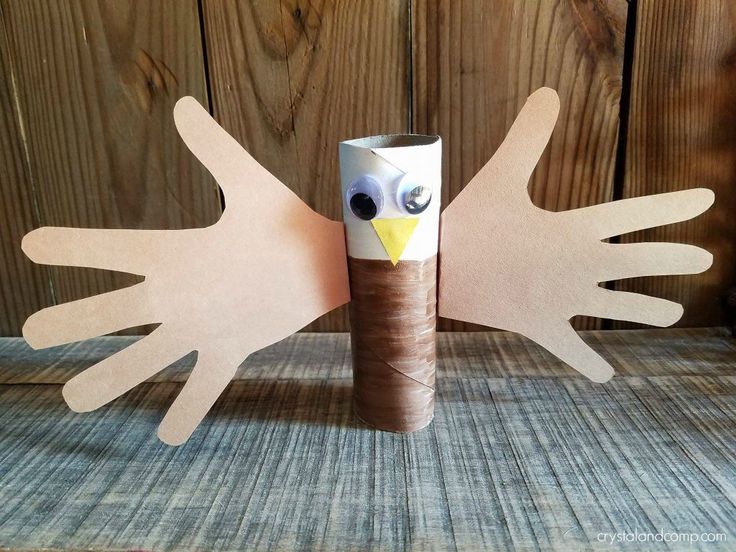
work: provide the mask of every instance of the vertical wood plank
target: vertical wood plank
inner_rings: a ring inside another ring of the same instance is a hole
[[[716,325],[724,322],[723,299],[727,288],[736,284],[736,193],[736,102],[736,4],[727,0],[715,0],[706,2],[642,0],[638,4],[624,190],[624,198],[702,186],[714,189],[717,201],[708,213],[692,221],[637,233],[624,237],[623,241],[682,241],[706,247],[714,254],[714,266],[702,275],[630,280],[619,283],[617,288],[664,297],[684,304],[685,313],[679,324],[685,326]]]
[[[220,212],[219,195],[212,179],[187,150],[178,137],[173,123],[172,108],[178,97],[189,94],[207,103],[201,36],[196,0],[139,2],[132,1],[94,2],[81,0],[4,2],[2,6],[8,38],[8,54],[14,65],[18,108],[25,125],[29,168],[35,185],[40,225],[118,228],[177,228],[203,226],[215,222]],[[54,268],[51,272],[55,299],[62,302],[109,290],[139,280],[134,276],[82,269]]]
[[[4,5],[0,4],[0,336],[20,336],[23,321],[33,312],[51,301],[50,284],[47,270],[32,263],[23,255],[20,246],[22,236],[38,224],[34,206],[33,184],[26,157],[26,141],[14,90],[15,76],[8,50],[7,22],[5,16]]]
[[[562,106],[555,133],[530,183],[530,192],[535,205],[556,211],[599,203],[611,199],[617,142],[627,5],[624,0],[570,1],[550,2],[535,0],[461,0],[450,2],[439,0],[416,0],[413,5],[413,123],[415,132],[440,134],[443,139],[443,202],[446,206],[491,156],[500,144],[528,95],[543,85],[558,90]],[[474,326],[444,320],[442,329],[468,329]],[[599,320],[577,319],[578,328],[599,327]]]
[[[383,133],[401,133],[409,131],[409,4],[406,0],[356,1],[322,0],[313,1],[295,0],[247,2],[204,0],[204,15],[214,114],[219,122],[243,144],[255,158],[317,211],[333,219],[341,219],[342,213],[337,154],[337,141],[354,137]],[[348,327],[347,312],[344,308],[327,315],[308,327],[314,331],[345,331]]]

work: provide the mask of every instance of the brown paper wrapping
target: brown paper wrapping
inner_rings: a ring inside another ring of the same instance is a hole
[[[395,266],[389,261],[348,258],[352,302],[350,306],[351,336],[354,382],[354,408],[356,416],[369,425],[378,429],[397,432],[411,432],[427,426],[432,421],[434,408],[436,348],[436,301],[437,257],[433,256],[423,261],[401,261]]]

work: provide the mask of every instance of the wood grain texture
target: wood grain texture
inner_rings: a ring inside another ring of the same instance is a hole
[[[531,198],[538,207],[559,211],[611,200],[617,140],[627,4],[624,0],[544,2],[540,1],[416,0],[412,11],[413,45],[413,131],[421,133],[437,133],[443,137],[443,202],[446,206],[495,152],[529,94],[541,86],[557,89],[561,100],[561,112],[553,137],[530,183]],[[577,318],[577,328],[599,327],[600,320]],[[465,329],[476,327],[443,320],[440,329]]]
[[[318,212],[335,220],[341,220],[342,213],[337,152],[338,141],[372,134],[403,133],[409,131],[409,3],[403,0],[357,1],[321,0],[307,2],[296,0],[246,2],[204,0],[204,17],[214,113],[219,122],[241,142],[255,158]],[[325,316],[308,327],[312,330],[346,330],[348,326],[346,307]]]
[[[29,170],[33,180],[40,225],[117,228],[176,228],[204,226],[216,221],[220,211],[219,196],[213,182],[178,138],[171,113],[177,97],[190,94],[206,104],[205,78],[197,4],[194,0],[141,2],[129,0],[107,2],[30,0],[22,2],[2,1],[3,24],[8,40],[7,54],[13,63],[18,113],[24,124]],[[56,268],[50,270],[55,301],[63,302],[116,288],[139,280],[132,276],[80,269]]]
[[[582,331],[581,336],[590,346],[610,360],[619,376],[680,376],[696,372],[702,375],[715,376],[732,374],[736,348],[736,342],[725,328],[697,328],[691,329],[615,330]],[[466,378],[471,377],[506,378],[541,377],[578,377],[577,373],[545,350],[520,335],[508,332],[438,332],[437,369],[438,377]],[[253,354],[239,367],[234,379],[349,379],[353,376],[349,333],[316,333],[300,332]],[[22,338],[0,338],[0,384],[62,384],[85,369],[141,339],[136,336],[107,336],[67,345],[33,351]],[[153,376],[147,382],[185,382],[196,358],[193,353]],[[672,357],[673,361],[661,362],[662,358]]]
[[[153,431],[181,384],[163,380],[140,386],[106,408],[87,414],[74,414],[63,404],[59,385],[38,385],[71,374],[103,353],[137,338],[111,337],[31,355],[16,349],[22,340],[0,340],[0,374],[28,372],[27,383],[0,384],[0,549],[311,550],[629,550],[632,544],[602,545],[596,541],[600,532],[724,532],[726,542],[670,544],[673,550],[730,550],[736,519],[736,451],[732,436],[736,415],[736,345],[723,329],[589,332],[584,336],[597,346],[616,353],[621,375],[604,385],[593,384],[573,372],[564,372],[527,341],[508,333],[441,333],[438,362],[438,399],[435,420],[427,429],[407,435],[376,432],[356,423],[351,413],[349,338],[344,334],[298,334],[262,352],[229,388],[188,444],[174,449],[158,442]]]
[[[643,0],[638,3],[624,187],[624,197],[630,197],[696,187],[708,187],[715,191],[716,202],[709,212],[692,221],[637,233],[624,237],[624,241],[681,241],[702,246],[714,253],[714,265],[707,273],[695,276],[629,280],[620,284],[617,288],[660,296],[684,303],[685,313],[679,324],[691,326],[717,324],[725,320],[724,306],[726,290],[736,284],[736,193],[736,102],[736,3],[725,0],[704,2]]]
[[[18,248],[20,235],[37,225],[102,227],[173,228],[209,225],[221,211],[213,180],[180,143],[170,114],[175,98],[188,93],[207,103],[202,35],[206,44],[214,114],[263,164],[324,216],[341,217],[336,145],[339,140],[381,132],[438,132],[444,140],[444,204],[453,198],[497,148],[528,93],[542,85],[559,89],[563,107],[553,140],[529,186],[536,205],[559,210],[611,200],[627,9],[626,0],[457,0],[370,0],[268,1],[202,0],[203,20],[199,20],[197,0],[168,1],[0,0],[0,217],[0,334],[18,335],[24,319],[36,309],[136,282],[132,276],[79,269],[34,267],[25,260]],[[626,236],[624,240],[667,240],[693,242],[715,252],[715,266],[704,275],[624,281],[616,289],[644,292],[685,302],[684,326],[723,322],[722,295],[736,280],[736,196],[732,192],[736,174],[736,113],[731,96],[736,86],[736,7],[727,0],[702,2],[642,0],[631,4],[637,15],[623,186],[625,197],[705,185],[717,191],[716,207],[695,221]],[[347,310],[342,308],[309,326],[313,330],[347,330]],[[576,328],[600,328],[600,320],[577,319]],[[441,329],[472,329],[472,325],[442,320]]]
[[[11,336],[20,335],[22,322],[31,314],[43,306],[51,303],[51,287],[47,270],[30,262],[20,250],[21,237],[38,225],[38,214],[35,208],[35,198],[34,184],[27,160],[27,136],[19,114],[15,83],[15,72],[8,48],[8,28],[4,4],[0,4],[0,336]]]

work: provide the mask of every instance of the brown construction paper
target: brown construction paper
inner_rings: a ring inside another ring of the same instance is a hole
[[[144,275],[146,280],[132,287],[45,309],[29,317],[22,332],[33,348],[48,347],[145,324],[161,323],[153,333],[73,378],[64,387],[63,394],[71,409],[81,412],[93,410],[109,402],[195,349],[198,353],[197,365],[159,427],[158,436],[168,444],[184,443],[229,382],[241,362],[253,352],[288,336],[318,317],[350,300],[343,225],[318,215],[259,164],[221,128],[192,97],[178,101],[173,114],[178,131],[190,150],[212,173],[225,194],[226,207],[220,221],[207,228],[156,231],[41,228],[26,235],[21,248],[33,261],[44,264],[92,267]]]
[[[350,315],[351,327],[351,350],[353,362],[353,409],[357,417],[374,428],[396,432],[412,432],[428,426],[434,415],[436,350],[436,255],[422,261],[400,260],[395,266],[391,261],[348,257],[351,291]]]
[[[550,212],[534,206],[527,191],[528,181],[550,137],[559,113],[559,100],[555,91],[543,87],[530,96],[498,151],[444,211],[441,220],[439,294],[438,307],[441,316],[517,332],[533,340],[597,383],[607,381],[614,374],[611,366],[581,340],[568,321],[575,315],[617,319],[659,326],[672,325],[684,312],[679,304],[659,298],[605,289],[597,284],[617,279],[653,275],[701,273],[712,265],[712,254],[695,246],[671,243],[612,244],[601,241],[612,236],[690,219],[707,210],[715,199],[712,190],[696,189],[623,200],[561,212]]]

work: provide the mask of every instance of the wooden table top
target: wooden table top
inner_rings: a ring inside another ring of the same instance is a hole
[[[192,355],[107,406],[87,415],[70,412],[61,398],[61,383],[137,338],[108,337],[46,351],[32,352],[21,339],[4,338],[0,347],[0,549],[147,550],[389,550],[636,549],[633,544],[601,542],[615,533],[724,533],[726,540],[713,543],[679,541],[668,546],[675,549],[734,550],[736,541],[736,341],[722,328],[690,330],[634,330],[584,333],[585,340],[612,360],[618,375],[605,386],[589,382],[528,341],[511,333],[440,333],[438,348],[438,396],[435,420],[428,428],[407,436],[378,432],[357,423],[352,417],[349,340],[346,334],[298,334],[251,357],[188,444],[173,449],[157,441],[155,429],[192,365]]]

